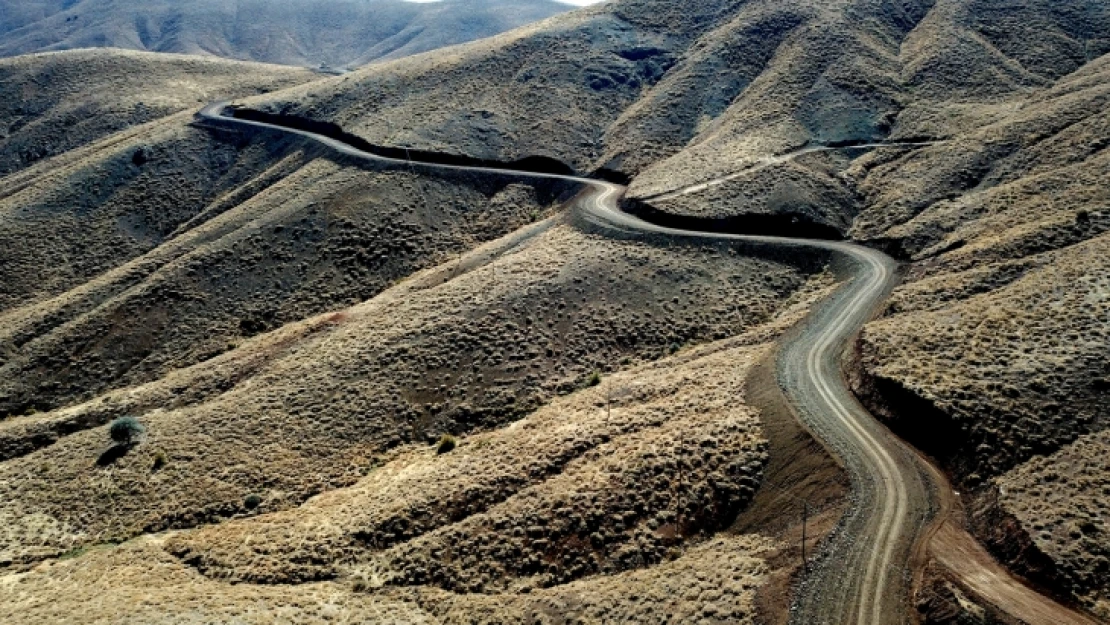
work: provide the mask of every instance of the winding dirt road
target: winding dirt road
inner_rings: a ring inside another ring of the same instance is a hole
[[[470,171],[576,182],[586,187],[573,206],[579,218],[603,228],[691,239],[725,240],[832,253],[834,268],[842,279],[841,287],[811,313],[806,322],[784,345],[776,366],[780,384],[812,433],[841,458],[852,480],[852,504],[795,597],[791,620],[800,625],[882,625],[912,622],[909,601],[912,579],[911,563],[935,515],[952,495],[940,474],[879,423],[860,405],[845,383],[843,361],[850,342],[891,291],[896,281],[894,261],[876,250],[844,242],[682,230],[650,223],[620,210],[618,202],[626,190],[623,186],[588,178],[503,169],[421,163],[422,167],[444,170]],[[251,127],[301,135],[349,157],[410,166],[409,161],[370,154],[338,140],[310,132],[267,123],[225,116],[228,103],[215,103],[196,114],[201,124],[229,128]],[[1059,623],[1091,623],[1042,597],[1039,604],[1055,611]],[[766,159],[769,166],[825,148],[809,147],[788,155]],[[732,178],[728,177],[670,192],[666,196],[696,192]],[[986,565],[970,565],[955,575],[979,576]],[[1011,593],[1037,595],[1009,577]],[[975,541],[965,535],[941,534],[957,542]],[[985,600],[991,601],[990,587],[982,588]],[[731,177],[751,173],[751,167]],[[958,534],[964,530],[948,528]]]
[[[650,224],[619,210],[614,200],[618,190],[607,184],[604,190],[585,200],[583,208],[592,219],[625,229],[690,238],[737,240],[830,251],[838,257],[840,274],[846,278],[840,289],[813,312],[801,332],[789,340],[780,353],[776,368],[781,385],[811,431],[842,459],[853,482],[853,504],[795,601],[791,622],[807,625],[836,624],[876,625],[907,622],[911,555],[934,510],[930,473],[900,441],[871,417],[847,388],[841,363],[848,344],[895,285],[895,262],[880,252],[850,243],[678,230]]]

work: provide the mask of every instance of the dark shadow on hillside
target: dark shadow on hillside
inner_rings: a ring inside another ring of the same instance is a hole
[[[133,445],[127,444],[114,444],[101,453],[96,462],[97,466],[104,467],[111,465],[128,454]]]
[[[776,213],[739,215],[722,218],[708,218],[674,214],[659,209],[645,202],[625,199],[622,203],[622,209],[626,212],[655,225],[674,229],[744,235],[753,235],[826,240],[844,240],[844,235],[837,229],[829,225],[813,221],[810,217],[800,213]]]
[[[565,163],[550,157],[535,155],[508,162],[476,158],[463,155],[376,145],[356,135],[346,132],[337,124],[309,119],[294,115],[278,114],[244,108],[229,107],[225,110],[232,112],[233,118],[270,124],[287,128],[309,132],[340,141],[361,151],[381,157],[417,163],[507,170],[565,176],[576,176],[575,170]]]

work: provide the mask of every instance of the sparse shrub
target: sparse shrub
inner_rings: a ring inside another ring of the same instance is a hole
[[[447,453],[455,449],[457,445],[457,439],[453,436],[449,434],[445,434],[439,438],[437,445],[437,454],[442,454]]]
[[[148,150],[144,147],[139,147],[134,151],[131,159],[133,164],[140,167],[149,161],[150,157]]]
[[[168,462],[168,457],[166,453],[162,450],[157,450],[154,455],[152,470],[156,471],[164,467]]]
[[[249,510],[255,509],[260,506],[262,502],[262,498],[258,495],[253,493],[246,496],[244,500],[244,506]]]
[[[595,370],[589,376],[586,381],[586,387],[594,387],[599,385],[601,381],[601,376],[599,372]]]
[[[112,440],[119,445],[131,445],[137,437],[141,435],[145,430],[141,423],[135,418],[130,416],[126,416],[117,419],[110,424],[109,433]]]
[[[1076,224],[1086,224],[1090,222],[1090,212],[1084,208],[1083,210],[1079,210],[1076,214]]]

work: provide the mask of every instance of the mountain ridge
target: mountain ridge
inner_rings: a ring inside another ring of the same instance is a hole
[[[138,5],[110,0],[82,0],[59,2],[48,0],[4,0],[0,5],[0,56],[89,47],[112,47],[157,52],[170,52],[299,66],[343,69],[404,56],[478,39],[574,9],[552,0],[444,0],[434,3],[414,3],[401,0],[301,0],[293,3],[272,0],[156,0]]]

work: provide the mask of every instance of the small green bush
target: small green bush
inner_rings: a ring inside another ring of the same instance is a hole
[[[244,505],[248,510],[252,510],[260,506],[262,502],[262,498],[256,494],[251,494],[246,496],[244,500]]]
[[[110,424],[109,433],[112,440],[118,444],[123,445],[129,445],[133,443],[136,438],[146,430],[136,418],[129,416],[125,416],[115,420]]]
[[[586,387],[594,387],[599,385],[601,381],[601,376],[599,372],[595,370],[589,376],[586,381]]]
[[[166,453],[162,450],[155,451],[153,462],[152,469],[156,471],[164,467],[168,462],[168,457]]]
[[[437,444],[437,454],[442,454],[447,453],[455,449],[457,445],[457,439],[453,436],[449,434],[444,434],[439,440]]]

